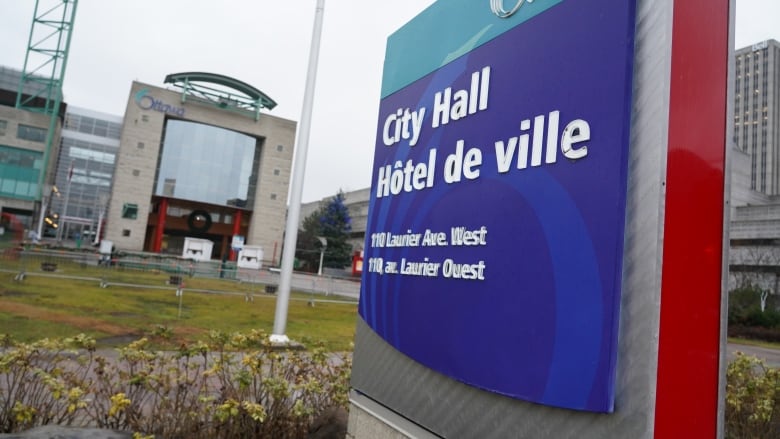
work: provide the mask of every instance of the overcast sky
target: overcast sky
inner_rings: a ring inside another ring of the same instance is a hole
[[[66,101],[72,105],[117,115],[123,114],[132,80],[162,86],[166,74],[190,71],[206,71],[231,76],[255,86],[279,104],[270,114],[296,121],[300,119],[316,1],[246,0],[135,0],[131,2],[115,0],[79,0],[64,88]],[[340,189],[347,191],[364,188],[369,185],[386,37],[431,4],[434,0],[398,0],[382,1],[328,0],[326,4],[303,201],[311,201],[335,194]],[[34,6],[34,0],[0,0],[0,65],[19,69],[23,67]],[[780,40],[780,0],[737,0],[735,47],[742,47],[771,38]],[[40,0],[42,5],[51,4],[53,0]]]

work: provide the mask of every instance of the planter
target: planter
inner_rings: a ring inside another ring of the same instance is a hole
[[[48,272],[52,272],[56,271],[57,267],[57,264],[52,262],[42,262],[41,265],[41,270],[44,271]]]

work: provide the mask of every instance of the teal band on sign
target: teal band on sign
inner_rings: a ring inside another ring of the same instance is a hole
[[[491,11],[491,0],[439,0],[421,13],[388,38],[381,93],[381,97],[384,98],[448,63],[560,3],[565,0],[541,0],[525,1],[516,13],[506,18],[500,18]],[[419,40],[418,35],[436,35],[437,38]],[[509,9],[516,0],[506,0]],[[538,44],[544,44],[542,39]]]

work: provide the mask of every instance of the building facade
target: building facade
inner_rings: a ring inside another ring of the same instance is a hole
[[[773,294],[780,294],[780,43],[774,40],[767,40],[735,51],[734,106],[734,146],[731,156],[731,198],[729,269],[729,289],[748,286]]]
[[[55,160],[51,157],[56,157],[62,125],[62,119],[58,117],[48,161],[45,156],[46,142],[51,118],[44,114],[15,108],[18,89],[21,78],[21,71],[0,67],[0,213],[13,215],[26,229],[35,230],[42,199],[50,195],[45,189],[50,181],[48,177],[53,175]],[[38,92],[29,85],[22,90],[23,95],[33,95]],[[65,105],[61,105],[59,114],[64,114]]]
[[[741,48],[735,52],[735,65],[734,140],[738,148],[750,156],[750,189],[772,196],[780,194],[780,43],[774,40],[767,40],[748,47]]]
[[[122,121],[120,116],[111,115],[69,105],[65,116],[56,168],[55,183],[59,190],[59,195],[52,198],[49,210],[57,216],[58,229],[47,227],[44,236],[54,236],[67,239],[78,236],[94,240],[102,228],[103,219],[109,196],[118,152]]]
[[[245,244],[262,246],[267,261],[275,264],[281,251],[286,215],[286,205],[293,153],[296,122],[259,112],[262,99],[267,99],[265,109],[275,104],[253,87],[234,79],[212,74],[192,73],[169,75],[165,82],[174,83],[183,78],[184,87],[176,91],[134,81],[131,87],[121,134],[108,211],[105,237],[119,249],[181,255],[186,238],[208,239],[214,243],[211,258],[228,258],[234,237],[242,238]],[[195,80],[211,83],[202,94],[192,87]],[[253,105],[245,106],[247,94]],[[225,91],[213,92],[218,87]]]

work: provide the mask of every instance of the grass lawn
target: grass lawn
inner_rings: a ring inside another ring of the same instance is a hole
[[[766,341],[746,339],[731,337],[729,337],[728,340],[729,343],[746,345],[762,347],[767,348],[780,350],[780,343],[775,343]]]
[[[241,332],[257,329],[268,333],[272,331],[277,296],[263,294],[261,286],[229,280],[186,277],[180,317],[179,300],[173,289],[163,289],[170,274],[162,273],[111,270],[68,263],[58,265],[57,274],[98,278],[103,278],[111,283],[130,283],[147,286],[140,288],[112,285],[104,289],[94,280],[67,279],[29,275],[21,282],[14,281],[13,272],[0,272],[0,334],[11,334],[15,340],[31,341],[43,338],[67,337],[82,333],[96,337],[100,346],[121,345],[150,333],[161,325],[171,329],[176,340],[187,341],[202,339],[208,331]],[[309,294],[294,294],[290,300],[286,333],[293,341],[322,341],[329,350],[351,350],[357,313],[357,304],[327,303],[318,302],[313,306],[308,305]],[[191,288],[234,294],[214,294],[190,291]],[[13,263],[2,261],[0,268],[13,270]],[[254,301],[246,301],[247,294],[253,295]],[[30,266],[28,272],[38,271],[38,267]]]

